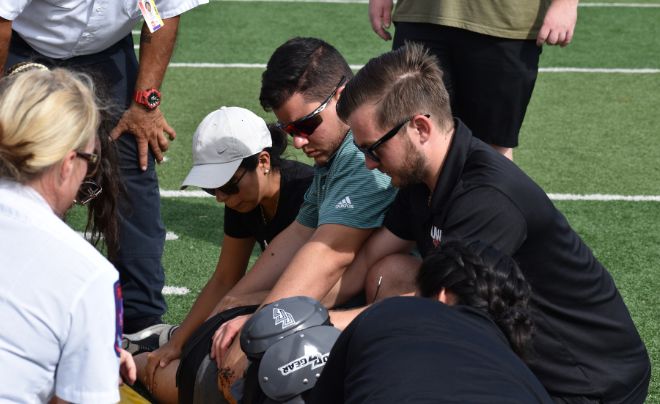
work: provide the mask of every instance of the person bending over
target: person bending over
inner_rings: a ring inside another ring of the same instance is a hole
[[[218,203],[224,203],[224,234],[219,259],[214,273],[201,292],[182,324],[173,333],[168,342],[149,354],[137,356],[138,373],[156,398],[164,402],[177,400],[177,389],[174,380],[183,347],[195,332],[213,313],[215,307],[227,293],[245,274],[254,245],[258,242],[262,253],[273,238],[294,220],[312,179],[313,171],[312,167],[303,163],[282,158],[282,154],[287,146],[286,134],[275,126],[267,126],[263,119],[247,109],[236,107],[223,107],[207,115],[196,130],[193,140],[193,166],[183,183],[183,188],[196,185],[215,197]],[[243,300],[241,304],[259,303],[264,294]],[[155,343],[165,339],[155,336]]]
[[[426,257],[420,269],[417,280],[419,297],[392,297],[375,304],[358,316],[343,332],[335,344],[308,403],[391,403],[395,402],[552,403],[544,388],[522,360],[532,354],[530,344],[533,337],[533,326],[529,307],[530,287],[515,262],[509,257],[482,243],[465,244],[462,240],[443,244],[440,249]]]
[[[362,295],[362,282],[348,278],[347,268],[370,235],[381,226],[385,214],[397,191],[390,186],[389,178],[382,173],[370,171],[364,166],[364,157],[354,145],[353,136],[347,125],[338,118],[335,107],[346,82],[352,77],[352,71],[343,56],[330,44],[315,38],[294,38],[279,46],[270,58],[262,77],[260,100],[266,110],[272,110],[279,121],[278,125],[292,137],[293,146],[314,160],[314,178],[295,221],[274,239],[248,274],[240,280],[228,295],[238,297],[265,290],[271,291],[259,304],[266,304],[287,297],[303,295],[320,300],[328,307],[344,303],[350,298]],[[241,375],[247,362],[235,337],[248,317],[242,316],[222,325],[214,336],[211,354],[229,383]],[[221,310],[235,306],[231,299],[223,299]]]
[[[119,398],[117,379],[121,361],[124,376],[131,382],[135,379],[135,369],[131,356],[120,348],[122,301],[117,271],[99,252],[61,220],[75,201],[82,204],[99,195],[100,189],[80,185],[96,176],[100,153],[97,138],[100,117],[91,79],[84,74],[75,74],[63,69],[33,69],[4,77],[0,83],[0,284],[0,318],[9,325],[0,331],[0,401],[17,402],[117,402]]]
[[[357,145],[365,155],[368,168],[386,172],[400,189],[379,231],[375,232],[361,251],[366,258],[364,266],[369,269],[366,284],[368,288],[383,276],[381,296],[411,292],[420,261],[408,253],[414,244],[423,257],[450,239],[482,240],[516,259],[533,290],[534,318],[538,333],[534,341],[537,358],[528,364],[555,400],[570,402],[589,400],[642,403],[647,393],[651,370],[648,354],[628,310],[610,274],[540,187],[517,166],[475,137],[462,121],[452,116],[449,97],[442,81],[443,74],[435,57],[421,44],[410,44],[370,60],[346,86],[337,109],[339,116],[351,126]]]

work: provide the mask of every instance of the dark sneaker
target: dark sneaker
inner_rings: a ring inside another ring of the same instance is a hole
[[[145,352],[150,352],[155,350],[164,344],[168,342],[173,332],[178,326],[166,324],[157,324],[135,333],[131,334],[124,334],[122,340],[122,348],[135,355]]]

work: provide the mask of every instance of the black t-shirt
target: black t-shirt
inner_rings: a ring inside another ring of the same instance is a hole
[[[259,206],[249,212],[241,213],[229,208],[225,207],[224,231],[226,235],[236,238],[255,238],[263,251],[273,238],[293,222],[303,201],[303,197],[312,182],[314,172],[312,166],[296,161],[282,160],[280,171],[280,191],[276,214],[269,222],[265,223]]]
[[[308,402],[315,403],[489,403],[552,403],[538,380],[511,349],[505,337],[493,321],[480,311],[461,306],[449,306],[433,300],[413,297],[394,297],[375,304],[357,317],[340,336],[334,346]]]
[[[473,136],[467,127],[457,120],[455,134],[429,205],[429,189],[421,183],[401,190],[386,217],[385,226],[397,236],[409,240],[415,240],[423,256],[443,241],[450,239],[482,240],[512,256],[517,262],[533,289],[534,320],[537,328],[534,345],[537,355],[530,366],[552,396],[581,395],[619,399],[650,377],[650,362],[645,348],[611,276],[595,257],[542,190],[513,163]]]

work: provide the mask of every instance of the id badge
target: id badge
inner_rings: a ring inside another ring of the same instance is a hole
[[[138,5],[141,12],[150,32],[152,33],[156,31],[162,27],[164,23],[160,16],[154,0],[138,0]]]

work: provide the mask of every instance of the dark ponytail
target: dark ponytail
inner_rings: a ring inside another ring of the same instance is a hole
[[[268,147],[263,150],[269,153],[270,157],[270,162],[272,170],[279,170],[282,163],[282,155],[287,146],[287,134],[274,124],[268,124],[268,129],[269,129],[272,141],[272,146]],[[244,158],[239,167],[242,167],[249,171],[255,170],[258,165],[258,152],[257,154]]]
[[[436,297],[443,288],[453,293],[457,299],[456,304],[465,305],[486,312],[504,333],[513,349],[524,360],[530,353],[533,328],[530,310],[528,306],[531,289],[514,260],[491,247],[479,242],[467,245],[463,242],[451,241],[444,244],[424,260],[417,277],[418,288],[422,297]]]

